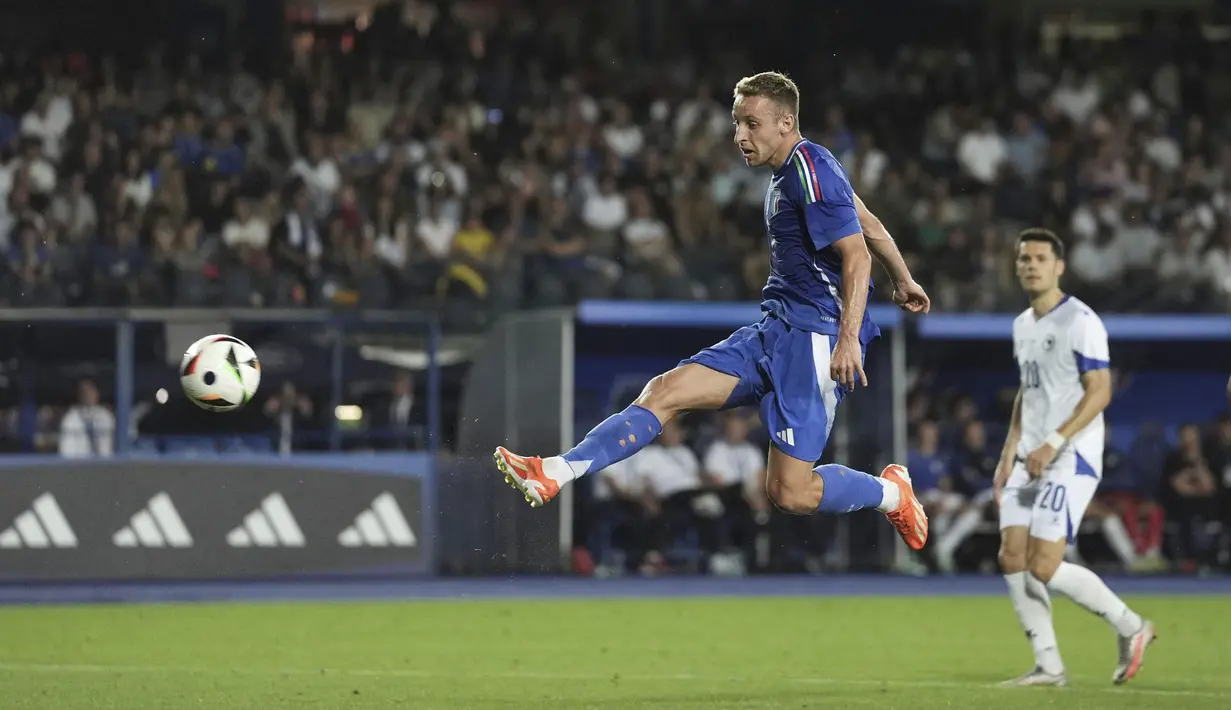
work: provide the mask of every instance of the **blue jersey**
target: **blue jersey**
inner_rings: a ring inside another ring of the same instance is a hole
[[[795,146],[784,165],[775,172],[768,188],[764,204],[764,217],[770,244],[770,275],[763,292],[762,310],[777,317],[796,329],[827,335],[838,335],[843,306],[841,278],[842,260],[840,253],[832,246],[835,241],[861,231],[850,182],[838,161],[829,150],[802,138]],[[879,335],[879,330],[865,312],[859,335],[861,343],[867,343]],[[869,281],[869,296],[873,287]]]

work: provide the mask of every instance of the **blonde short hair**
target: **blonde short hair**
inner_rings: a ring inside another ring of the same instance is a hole
[[[749,97],[756,96],[768,99],[780,105],[791,114],[798,116],[800,95],[797,84],[784,74],[779,72],[762,72],[751,76],[742,78],[735,86],[733,94],[736,98],[740,96]]]

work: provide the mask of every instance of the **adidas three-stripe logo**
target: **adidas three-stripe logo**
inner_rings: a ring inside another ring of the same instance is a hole
[[[49,493],[44,493],[35,499],[31,507],[18,515],[12,525],[0,532],[0,549],[43,548],[77,548],[77,538],[53,495]]]
[[[288,505],[280,493],[275,492],[264,499],[258,507],[247,515],[241,524],[229,532],[226,539],[229,546],[242,548],[251,547],[304,547],[305,538]]]
[[[338,543],[345,547],[410,547],[416,544],[417,540],[392,494],[385,491],[375,499],[370,507],[359,514],[352,525],[343,530],[338,536]]]
[[[776,436],[779,440],[788,445],[793,446],[795,445],[793,429],[789,428],[777,433]]]
[[[183,522],[169,495],[165,492],[160,492],[151,498],[146,506],[131,517],[130,523],[113,534],[113,542],[115,546],[128,548],[135,547],[161,547],[184,548],[193,547],[193,539]]]

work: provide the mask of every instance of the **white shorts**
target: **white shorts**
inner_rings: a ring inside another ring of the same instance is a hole
[[[1000,528],[1027,527],[1031,537],[1043,540],[1072,542],[1099,484],[1099,479],[1090,466],[1082,466],[1083,472],[1078,474],[1077,456],[1070,450],[1063,451],[1042,478],[1031,480],[1023,462],[1018,460],[1003,492],[1000,508]]]

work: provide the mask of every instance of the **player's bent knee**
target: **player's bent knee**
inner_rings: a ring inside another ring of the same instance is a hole
[[[814,494],[798,486],[792,486],[775,477],[770,477],[767,481],[766,493],[770,501],[781,511],[793,515],[808,515],[815,512],[818,502],[814,500]]]
[[[1044,583],[1049,583],[1054,575],[1059,565],[1059,562],[1046,558],[1038,558],[1028,561],[1029,573]]]
[[[634,403],[648,409],[654,409],[656,405],[662,407],[671,401],[671,386],[667,377],[668,373],[662,373],[648,381]]]
[[[1045,583],[1049,583],[1063,560],[1063,555],[1057,556],[1048,552],[1039,552],[1029,556],[1027,563],[1028,571],[1036,578]]]
[[[1018,526],[1011,526],[1001,529],[1001,544],[999,552],[999,559],[1003,574],[1012,574],[1026,571],[1028,559],[1028,531],[1026,527]]]
[[[1027,567],[1027,558],[1024,550],[1012,550],[1008,549],[1002,544],[999,554],[999,560],[1003,574],[1012,574],[1026,571]]]

